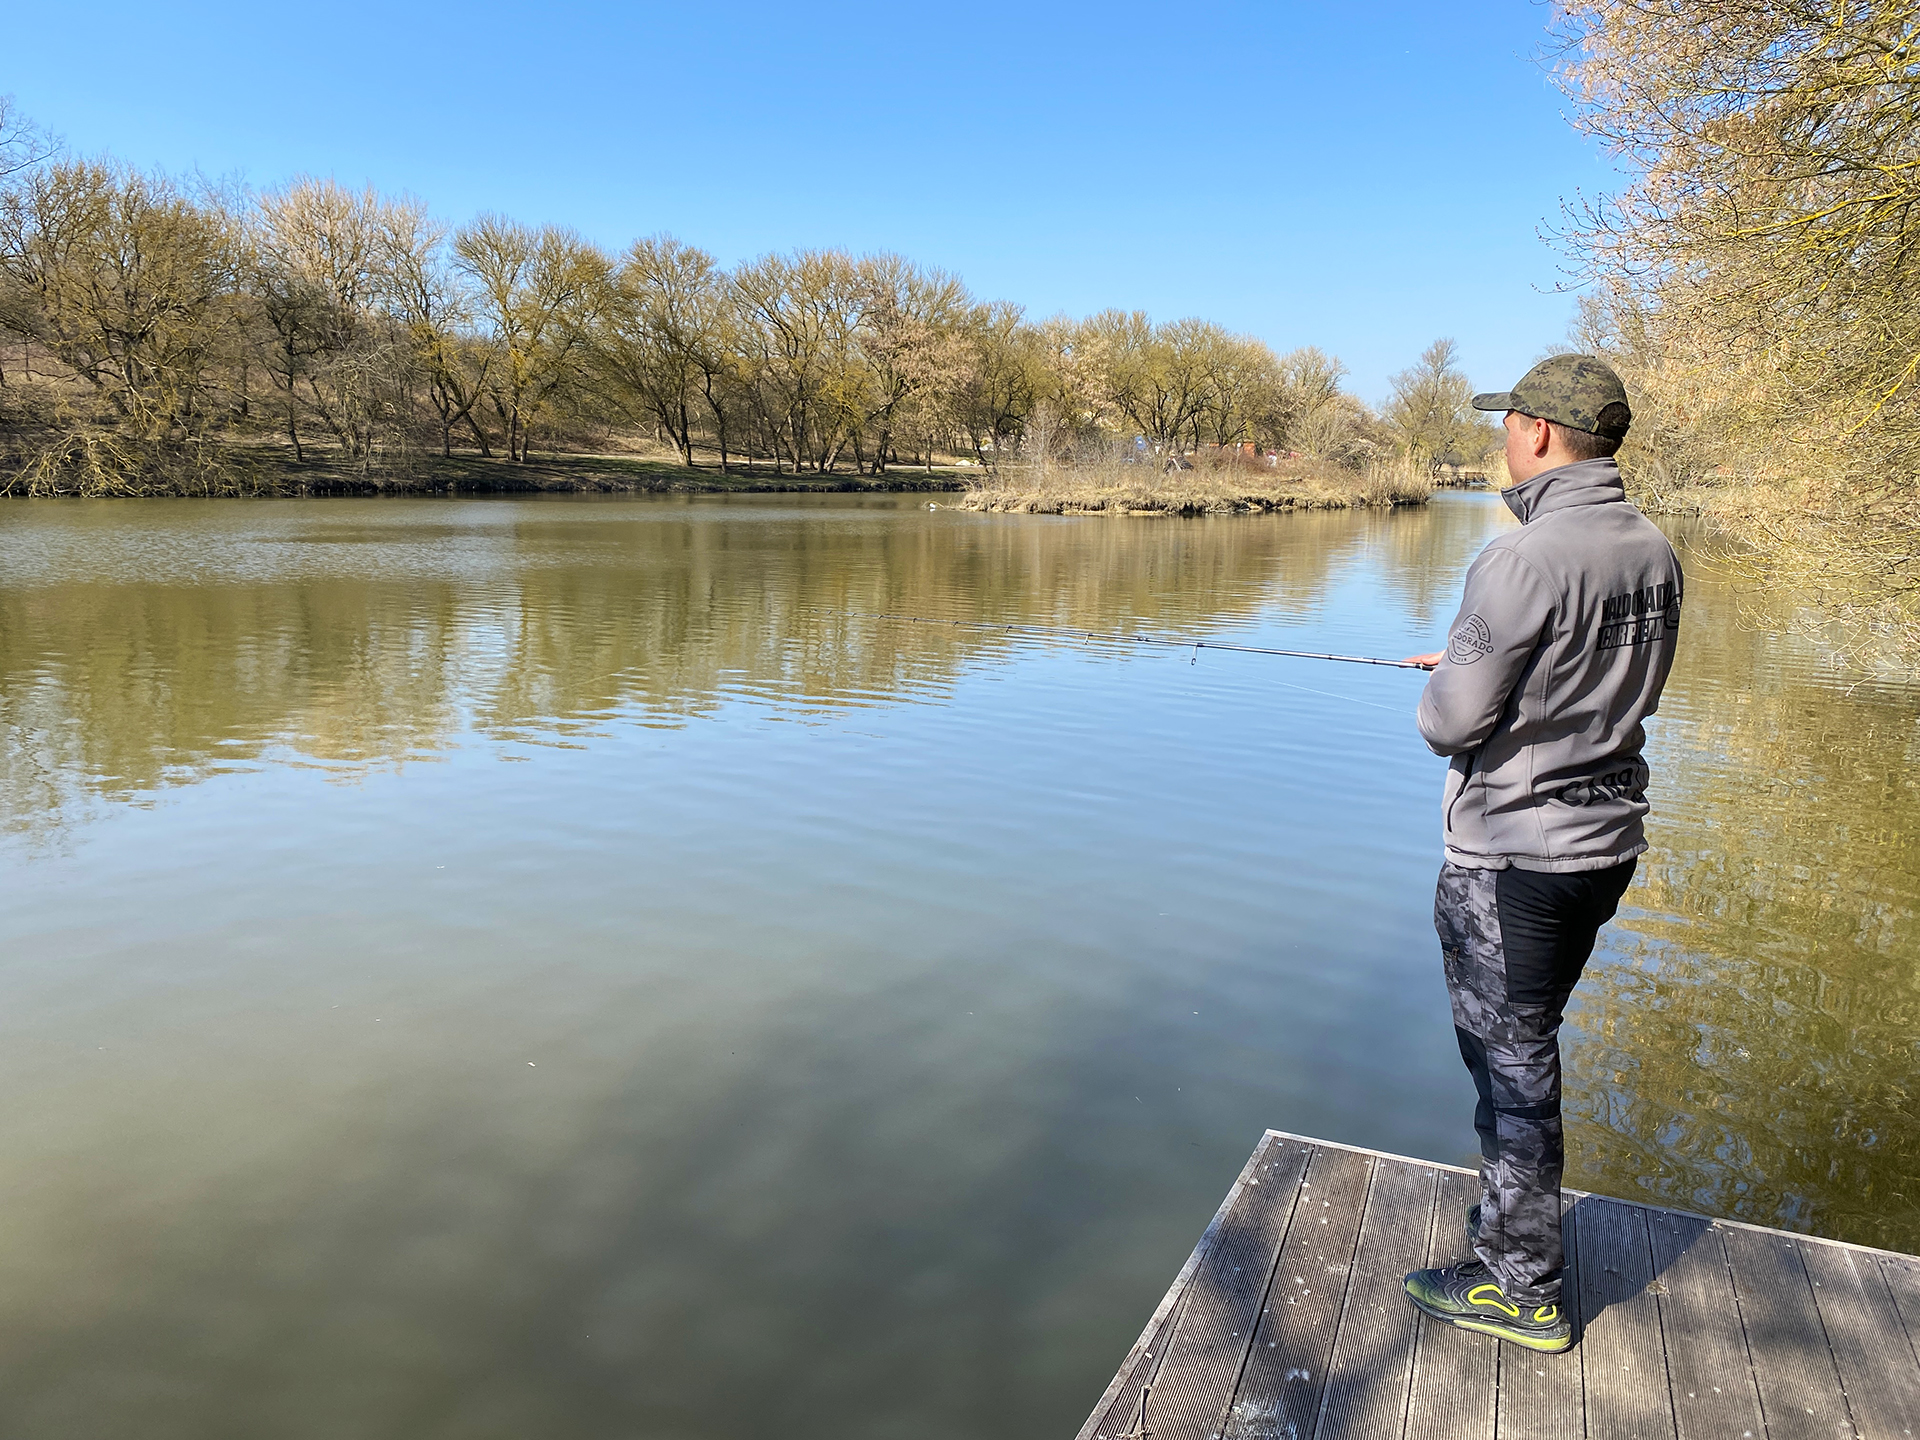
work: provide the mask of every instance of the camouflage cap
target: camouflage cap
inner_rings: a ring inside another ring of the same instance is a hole
[[[1624,439],[1633,419],[1623,383],[1611,368],[1594,356],[1562,353],[1536,364],[1510,391],[1474,395],[1472,405],[1479,410],[1516,412],[1615,440]]]

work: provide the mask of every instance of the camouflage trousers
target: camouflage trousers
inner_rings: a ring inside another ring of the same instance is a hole
[[[1514,1302],[1534,1306],[1557,1303],[1564,1269],[1560,1188],[1564,1159],[1558,1034],[1565,1005],[1591,953],[1599,927],[1611,918],[1636,866],[1632,859],[1608,869],[1564,874],[1466,868],[1444,863],[1436,890],[1435,917],[1459,1048],[1478,1092],[1475,1125],[1480,1140],[1482,1195],[1477,1253]]]

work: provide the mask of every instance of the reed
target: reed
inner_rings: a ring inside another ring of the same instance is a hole
[[[1282,460],[1272,465],[1236,457],[1220,462],[1198,461],[1189,468],[1165,467],[1157,457],[1141,460],[1112,456],[1069,462],[1048,460],[1005,465],[972,481],[957,508],[1029,514],[1194,515],[1391,507],[1425,504],[1433,488],[1427,467],[1412,456],[1379,461],[1360,471],[1313,459]]]

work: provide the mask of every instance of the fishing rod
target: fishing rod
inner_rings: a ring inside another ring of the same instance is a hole
[[[882,612],[870,614],[870,618],[900,622],[981,630],[1069,636],[1087,640],[1154,645],[1197,652],[1204,649],[1422,670],[1428,667],[1411,661],[1246,645],[1204,640],[1181,640],[1116,632],[1098,632],[1071,627],[1027,623],[933,618]]]

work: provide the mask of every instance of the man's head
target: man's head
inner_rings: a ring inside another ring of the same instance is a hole
[[[1476,395],[1472,402],[1477,409],[1506,411],[1506,456],[1509,473],[1516,484],[1559,466],[1615,454],[1633,421],[1624,387],[1615,372],[1593,356],[1564,354],[1537,363],[1510,391]]]

